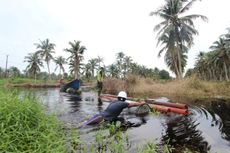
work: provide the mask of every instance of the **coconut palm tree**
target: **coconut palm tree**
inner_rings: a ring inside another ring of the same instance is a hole
[[[225,42],[224,38],[219,38],[219,40],[214,42],[212,46],[209,48],[217,52],[218,63],[219,62],[220,62],[219,64],[223,65],[223,68],[222,68],[224,72],[225,76],[225,78],[228,82],[229,80],[228,71],[227,67],[229,66],[230,58],[230,51],[227,47],[226,44],[226,40]]]
[[[27,57],[26,55],[25,58],[24,62],[28,62],[29,65],[26,67],[26,71],[30,74],[34,75],[34,78],[36,82],[36,76],[40,71],[40,67],[44,67],[43,66],[42,60],[39,55],[38,57],[38,54],[34,53],[29,53]]]
[[[132,59],[130,56],[126,56],[124,57],[123,70],[124,68],[123,74],[125,78],[127,74],[128,73],[131,71],[131,65],[133,60]]]
[[[54,61],[56,64],[55,72],[58,67],[59,69],[59,73],[61,76],[61,72],[62,70],[64,76],[65,71],[64,66],[62,65],[67,64],[66,59],[64,57],[60,56],[59,56],[55,58],[54,57]]]
[[[108,66],[108,73],[110,77],[119,78],[119,74],[118,76],[119,72],[118,67],[114,64],[112,64]]]
[[[101,62],[103,64],[104,59],[102,57],[98,56],[97,59],[98,66],[101,67]]]
[[[98,59],[96,58],[92,58],[94,59],[90,59],[88,62],[88,66],[89,65],[92,76],[94,77],[94,73],[95,75],[94,71],[98,66]]]
[[[122,77],[123,70],[123,66],[125,54],[123,52],[119,52],[115,55],[117,56],[116,59],[116,65],[118,69],[119,76]]]
[[[78,41],[75,41],[74,39],[74,42],[69,42],[69,45],[72,47],[64,49],[64,51],[69,52],[71,54],[69,58],[68,58],[73,67],[74,77],[75,79],[79,79],[80,77],[80,64],[83,59],[83,54],[86,49],[86,47],[85,46],[81,46],[80,43],[82,42]]]
[[[88,63],[84,65],[83,70],[83,74],[85,74],[86,80],[87,78],[89,82],[89,80],[92,76],[91,70],[91,66],[90,63]]]
[[[183,59],[183,57],[187,57],[185,55],[193,43],[193,35],[197,35],[199,33],[198,32],[194,27],[193,19],[200,18],[205,21],[207,21],[207,17],[200,15],[195,14],[193,15],[183,15],[186,11],[190,9],[192,5],[196,0],[165,0],[166,4],[154,12],[151,12],[150,15],[151,16],[155,15],[160,17],[164,20],[162,22],[158,24],[154,27],[154,31],[158,31],[157,35],[158,39],[158,44],[164,45],[164,47],[160,50],[159,54],[164,51],[166,52],[166,61],[168,66],[170,63],[170,69],[175,73],[177,78],[180,79],[183,77],[183,73],[184,67],[186,64],[186,59]]]
[[[222,68],[223,67],[218,57],[218,52],[216,51],[211,51],[204,53],[205,52],[200,52],[197,57],[194,69],[196,73],[201,79],[208,80],[222,80],[223,73]]]
[[[54,49],[55,45],[54,43],[50,43],[49,39],[47,39],[43,41],[40,40],[40,43],[35,43],[36,48],[39,49],[36,53],[42,57],[42,60],[43,58],[45,62],[46,62],[49,75],[50,78],[50,68],[49,66],[50,62],[53,58]]]
[[[201,51],[200,51],[196,58],[196,61],[194,69],[196,73],[197,73],[199,77],[203,79],[205,74],[205,67],[206,69],[205,62],[206,64],[205,60],[206,62],[205,55],[206,55],[205,52]]]

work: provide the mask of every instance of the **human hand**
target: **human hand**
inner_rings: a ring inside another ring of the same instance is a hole
[[[140,104],[140,105],[144,105],[146,102],[145,101],[141,101]]]

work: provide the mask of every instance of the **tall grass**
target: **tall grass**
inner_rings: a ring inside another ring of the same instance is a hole
[[[47,115],[42,107],[34,97],[25,97],[23,100],[19,98],[16,92],[8,92],[0,89],[0,152],[23,152],[27,153],[40,152],[50,152],[54,153],[65,152],[67,151],[67,144],[64,132],[61,124],[54,115]]]
[[[178,101],[185,102],[185,100],[190,100],[192,101],[197,98],[209,98],[222,97],[229,98],[230,88],[230,83],[228,82],[203,81],[194,76],[190,78],[188,78],[181,80],[174,80],[168,81],[152,80],[148,78],[141,78],[137,76],[131,76],[124,80],[114,79],[107,79],[104,84],[104,88],[103,92],[105,93],[116,94],[121,90],[123,90],[127,91],[128,95],[132,97],[150,98],[161,97],[161,96],[168,97],[173,100]]]

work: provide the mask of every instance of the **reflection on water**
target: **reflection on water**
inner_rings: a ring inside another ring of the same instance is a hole
[[[198,129],[198,125],[201,123],[198,123],[194,120],[192,115],[188,115],[190,116],[179,116],[167,119],[164,124],[165,132],[162,136],[162,140],[163,144],[167,143],[175,147],[175,148],[178,146],[186,146],[190,148],[193,148],[193,150],[196,150],[200,152],[205,152],[210,150],[210,147],[208,143],[204,138],[202,135],[202,132]]]
[[[213,123],[214,125],[212,126],[219,126],[219,128],[221,132],[223,138],[229,141],[230,141],[230,115],[229,111],[230,109],[230,105],[226,103],[221,102],[217,102],[215,103],[211,103],[211,106],[207,108],[210,111],[208,112],[213,112]],[[218,118],[215,117],[218,116]]]
[[[191,106],[189,108],[190,115],[184,116],[173,114],[164,114],[156,115],[150,114],[143,117],[139,117],[135,115],[135,108],[131,108],[124,110],[121,116],[132,122],[137,122],[143,124],[139,127],[129,128],[126,132],[129,136],[131,145],[130,152],[135,152],[136,148],[141,146],[147,142],[154,141],[160,144],[169,144],[175,148],[176,148],[174,152],[180,152],[180,148],[184,146],[189,148],[192,150],[200,152],[217,152],[230,153],[230,103],[224,102],[210,102],[209,104],[201,107]],[[102,104],[98,103],[97,95],[98,94],[92,91],[82,92],[81,98],[67,95],[59,92],[59,89],[31,89],[32,93],[37,96],[46,107],[49,112],[57,113],[61,120],[72,127],[76,127],[95,114],[104,110],[109,104],[104,102]],[[100,126],[88,126],[78,129],[82,139],[88,142],[92,141],[93,136]],[[27,92],[22,92],[22,95]]]

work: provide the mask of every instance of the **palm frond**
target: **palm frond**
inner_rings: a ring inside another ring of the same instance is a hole
[[[193,0],[189,2],[180,10],[180,13],[183,13],[190,9],[193,4],[196,0]],[[185,2],[187,1],[183,1],[181,2]]]

